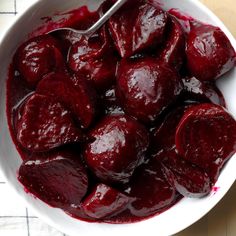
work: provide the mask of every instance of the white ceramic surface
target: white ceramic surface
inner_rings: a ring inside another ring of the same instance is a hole
[[[46,204],[26,193],[21,185],[17,180],[17,171],[21,163],[19,155],[11,139],[8,128],[6,114],[6,90],[5,83],[7,78],[8,68],[14,53],[17,47],[26,37],[31,31],[42,23],[40,18],[44,16],[50,16],[56,11],[62,11],[72,9],[86,4],[91,8],[96,9],[96,6],[103,0],[72,0],[68,1],[64,0],[55,0],[51,1],[43,0],[39,0],[17,18],[15,22],[5,35],[0,43],[0,136],[0,167],[3,171],[9,184],[19,196],[19,201],[22,200],[43,220],[61,231],[73,236],[81,235],[92,236],[109,236],[134,235],[165,236],[174,234],[189,226],[198,220],[214,207],[226,193],[234,182],[236,178],[236,155],[230,159],[222,171],[216,186],[220,188],[209,196],[202,199],[184,199],[174,206],[165,212],[150,219],[138,223],[117,225],[90,223],[77,220],[70,217],[60,210],[51,208]],[[231,41],[236,50],[236,41],[220,20],[197,0],[162,0],[162,5],[165,9],[176,8],[204,22],[219,26],[224,31]],[[236,68],[218,82],[219,87],[225,96],[229,111],[236,117]]]

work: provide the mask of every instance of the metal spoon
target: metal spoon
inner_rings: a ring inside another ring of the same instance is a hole
[[[48,32],[48,34],[59,31],[71,31],[76,34],[85,35],[90,36],[91,35],[99,29],[114,13],[120,9],[120,7],[128,0],[117,0],[117,1],[102,17],[94,24],[88,29],[86,30],[78,30],[71,28],[67,27],[63,28],[58,28]]]

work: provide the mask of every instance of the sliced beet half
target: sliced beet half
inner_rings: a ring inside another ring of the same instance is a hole
[[[127,195],[133,198],[129,206],[130,211],[134,216],[141,217],[145,217],[154,215],[159,212],[160,212],[169,207],[175,202],[176,198],[176,191],[174,187],[167,182],[163,172],[163,168],[159,162],[155,162],[146,165],[137,170],[132,179],[126,191]]]
[[[164,167],[164,171],[167,181],[176,188],[177,191],[182,195],[186,197],[197,198],[202,197],[210,193],[212,185],[211,181],[209,177],[204,170],[193,164],[187,161],[177,154],[176,150],[173,149],[168,151],[159,153],[155,156],[156,160],[160,161]]]
[[[163,42],[165,34],[165,30],[167,23],[167,13],[162,10],[161,9],[143,1],[138,1],[133,6],[132,1],[128,1],[123,7],[110,18],[109,23],[109,29],[118,51],[121,57],[125,57],[127,58],[143,50],[157,45]]]
[[[52,97],[63,104],[73,113],[75,117],[78,121],[82,128],[88,128],[93,122],[98,112],[97,113],[98,104],[97,100],[97,95],[95,89],[90,85],[88,81],[75,75],[71,76],[67,74],[57,73],[52,73],[47,75],[44,79],[39,82],[36,92],[43,95]]]
[[[71,112],[64,107],[63,105],[52,98],[42,95],[34,94],[29,98],[28,98],[24,106],[23,112],[21,118],[17,124],[17,139],[22,146],[26,149],[32,152],[41,152],[48,151],[66,144],[84,141],[84,136],[79,128],[76,126]]]
[[[177,128],[175,139],[176,147],[180,155],[187,160],[204,169],[213,181],[217,179],[219,172],[223,165],[236,151],[236,121],[225,109],[217,105],[206,103],[190,107],[183,116]]]
[[[72,206],[76,207],[76,206],[80,205],[82,199],[87,192],[88,184],[88,179],[86,171],[80,160],[80,155],[67,150],[57,151],[47,154],[47,158],[43,159],[34,158],[31,160],[27,160],[23,162],[19,170],[19,174],[18,178],[21,183],[25,186],[26,190],[45,202],[51,206],[61,208],[66,211]]]

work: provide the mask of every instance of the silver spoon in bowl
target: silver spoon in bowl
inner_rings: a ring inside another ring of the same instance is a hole
[[[122,7],[127,0],[117,0],[117,1],[102,17],[95,23],[89,28],[86,30],[77,30],[72,28],[66,27],[59,28],[52,30],[46,33],[48,34],[60,31],[70,31],[76,34],[90,36],[98,30],[116,11]]]

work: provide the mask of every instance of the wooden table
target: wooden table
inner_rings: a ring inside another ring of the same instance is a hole
[[[176,235],[177,236],[236,236],[236,182],[228,193],[218,205],[209,213],[203,218],[199,221],[187,229]],[[230,30],[236,38],[236,0],[199,0],[210,8],[225,24]]]

